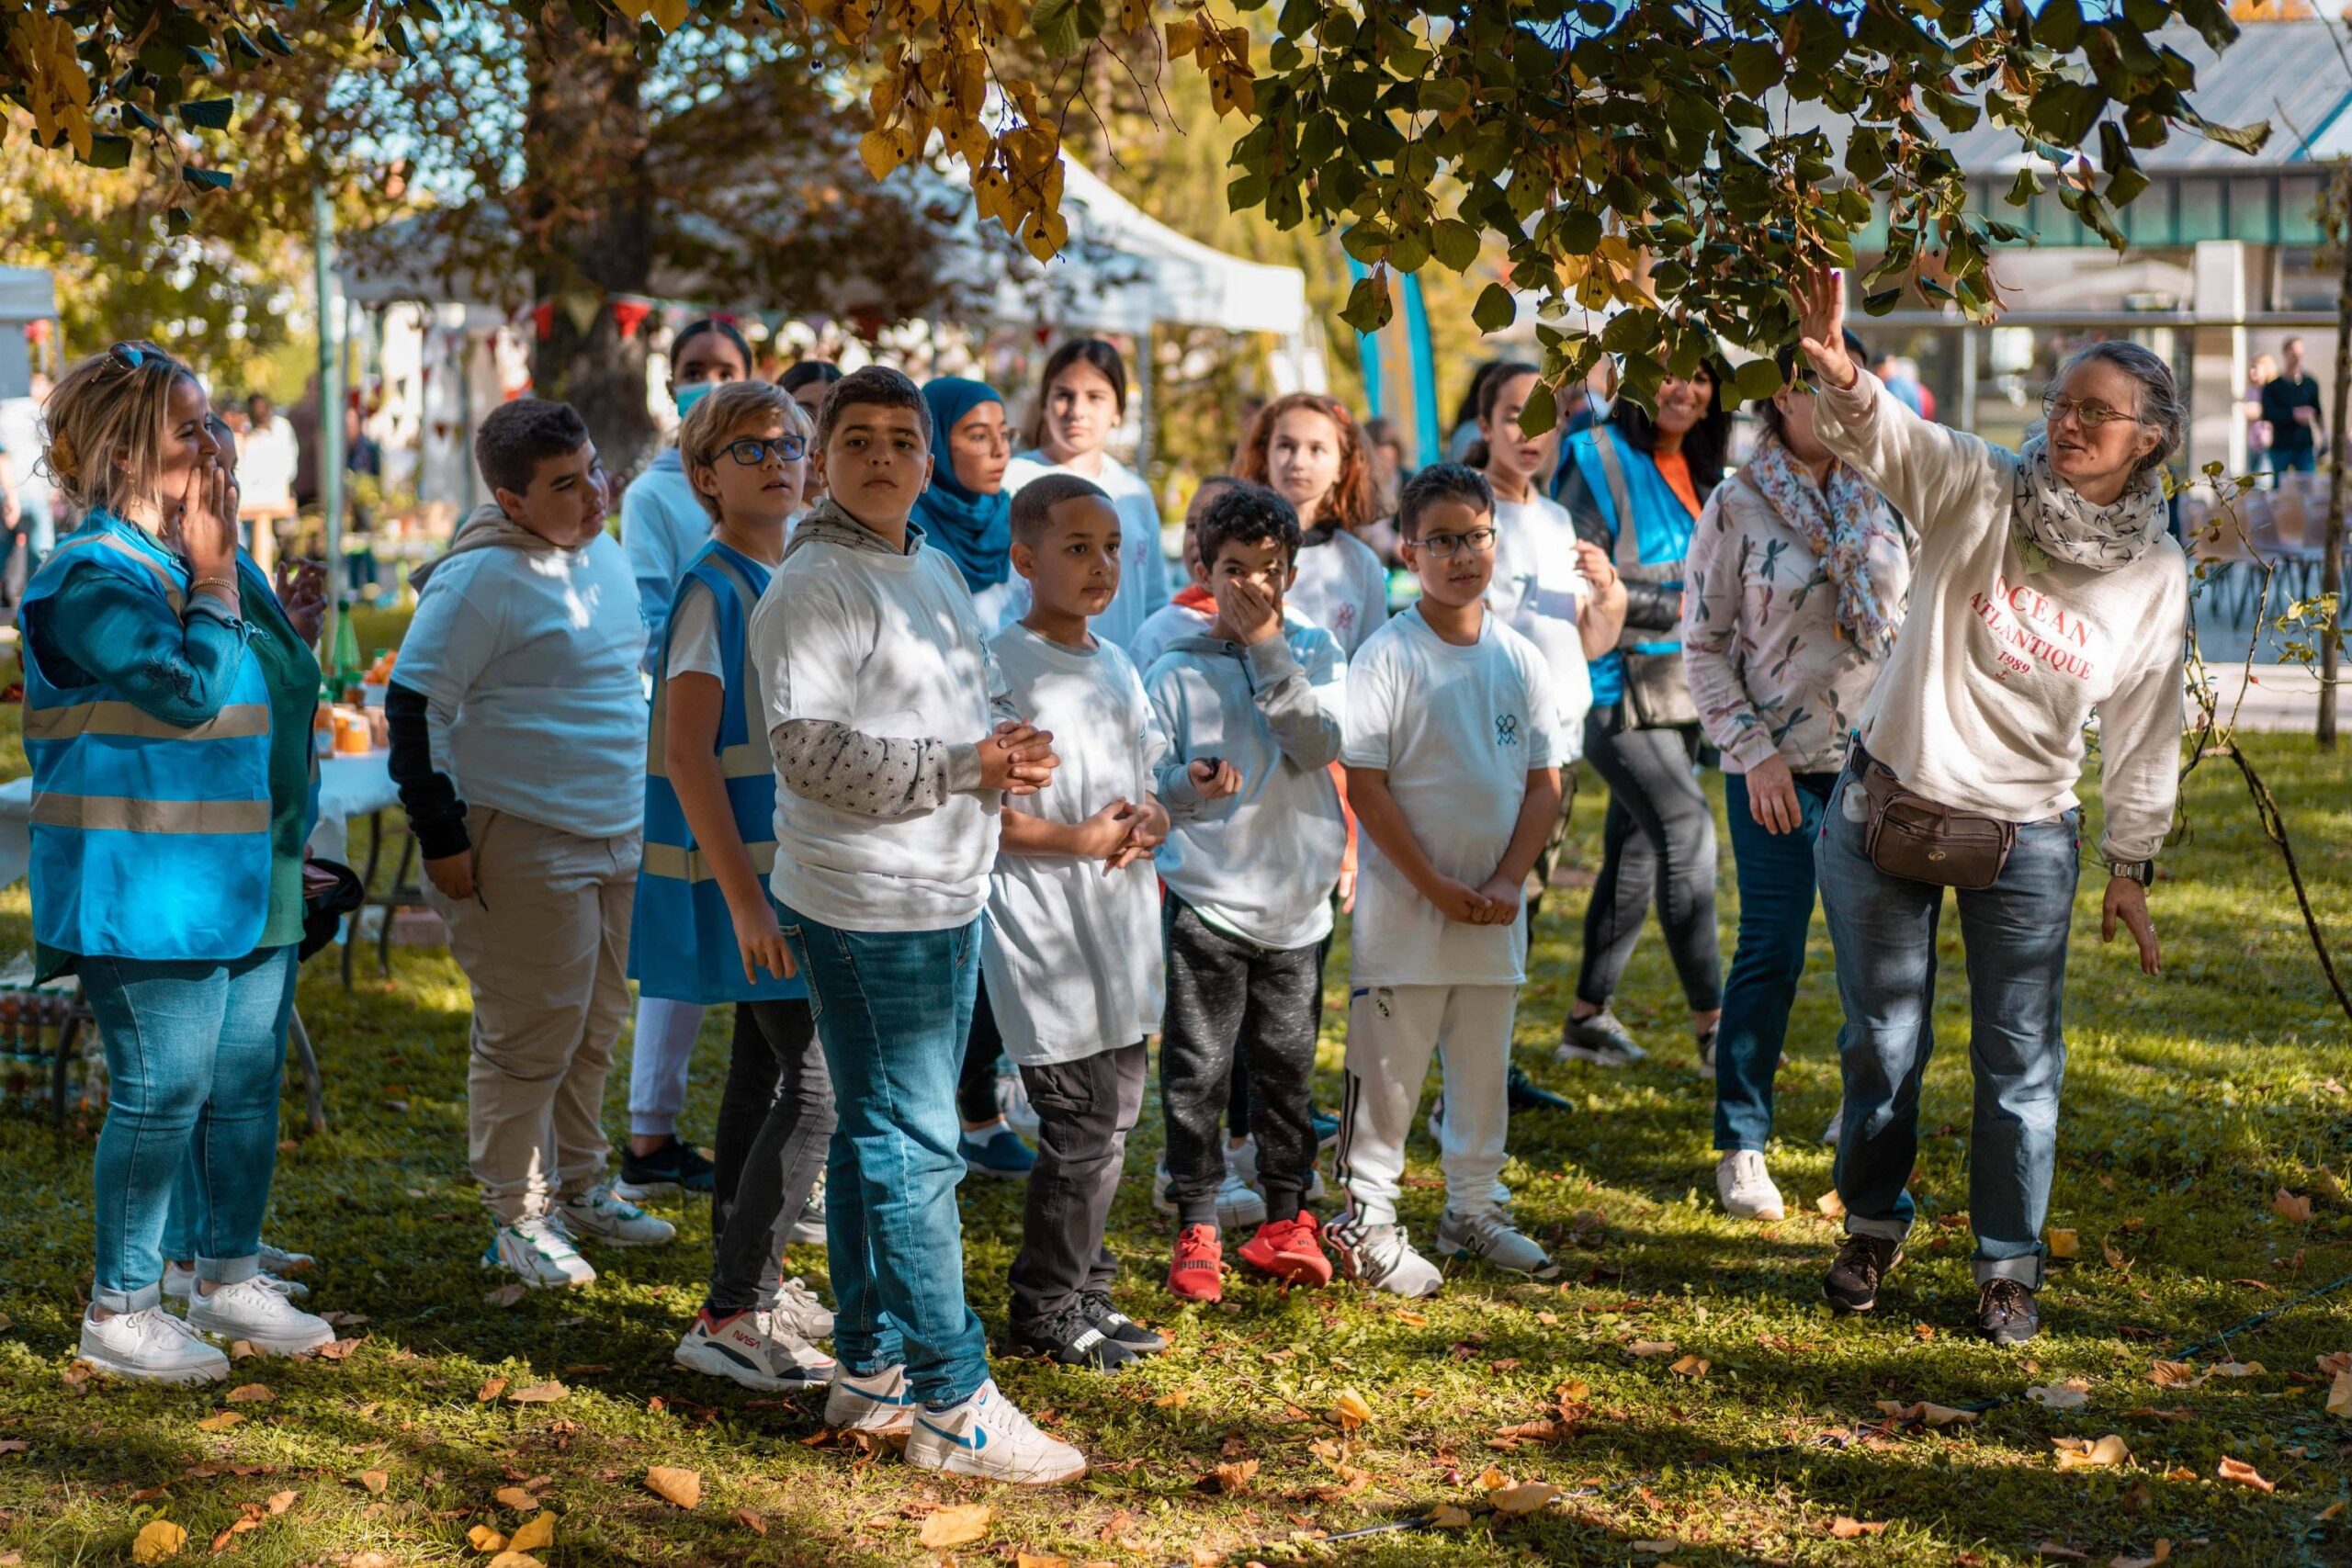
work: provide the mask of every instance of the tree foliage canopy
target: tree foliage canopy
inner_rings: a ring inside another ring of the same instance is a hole
[[[2181,4],[1997,0],[1520,0],[1514,5],[1255,0],[1155,6],[1144,0],[567,0],[513,9],[541,25],[568,8],[578,26],[625,21],[647,55],[680,29],[779,29],[865,85],[871,119],[857,148],[874,178],[927,156],[934,132],[969,176],[979,209],[1042,258],[1066,243],[1058,153],[1107,58],[1151,96],[1168,69],[1202,73],[1216,114],[1244,117],[1226,194],[1234,210],[1260,210],[1279,228],[1329,227],[1369,270],[1343,312],[1361,330],[1388,319],[1391,275],[1439,264],[1460,274],[1498,249],[1511,285],[1542,298],[1546,371],[1564,378],[1616,352],[1637,396],[1669,371],[1689,374],[1715,340],[1778,344],[1794,326],[1786,280],[1814,265],[1852,265],[1854,236],[1883,213],[1888,240],[1863,283],[1866,309],[1886,310],[1904,288],[1980,316],[1995,309],[1988,251],[2014,231],[1966,207],[1966,185],[1942,140],[1988,117],[2041,156],[2063,202],[2120,249],[2114,212],[2148,185],[2134,156],[2180,130],[2255,149],[2267,130],[2212,126],[2193,107],[2194,65],[2154,35],[2184,19],[2218,51],[2236,34],[2222,0]],[[236,150],[206,138],[230,126],[234,101],[218,90],[232,68],[296,49],[259,0],[0,1],[0,87],[42,143],[99,164],[127,162],[137,136],[168,140],[182,178],[199,188],[226,186]],[[407,58],[445,15],[437,0],[336,0],[295,14]],[[1476,320],[1489,330],[1511,319],[1511,289],[1498,281],[1477,298]],[[2008,194],[2019,205],[2045,186],[2030,167]]]

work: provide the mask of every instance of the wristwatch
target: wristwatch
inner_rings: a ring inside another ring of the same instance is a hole
[[[2110,861],[2108,865],[2111,877],[2130,879],[2145,887],[2153,883],[2154,865],[2151,859],[2129,862]]]

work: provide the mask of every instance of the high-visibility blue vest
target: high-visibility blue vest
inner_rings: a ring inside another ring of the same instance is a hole
[[[710,593],[727,678],[716,752],[739,834],[764,886],[776,853],[774,825],[775,783],[767,736],[767,705],[760,673],[746,659],[747,623],[773,570],[713,538],[693,557],[680,581],[654,671],[643,829],[643,852],[637,887],[628,971],[645,995],[707,1005],[734,1001],[797,999],[808,996],[805,981],[758,971],[757,985],[746,981],[724,892],[698,846],[665,769],[669,641],[675,636],[679,602],[697,583]]]
[[[67,688],[53,684],[40,655],[38,616],[19,616],[25,653],[24,741],[32,773],[30,884],[35,935],[44,945],[78,954],[154,960],[231,960],[252,953],[266,919],[271,868],[269,763],[272,709],[261,663],[249,653],[240,660],[227,699],[211,719],[184,729],[150,716],[104,679]],[[155,595],[158,613],[180,617],[190,584],[186,565],[137,527],[109,514],[99,513],[61,543],[27,586],[27,607],[54,595],[74,571],[107,571]],[[243,592],[269,592],[249,565],[240,562]]]

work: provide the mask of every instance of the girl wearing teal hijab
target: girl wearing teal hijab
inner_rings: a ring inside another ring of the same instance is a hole
[[[954,558],[976,597],[1006,583],[1010,577],[1010,499],[1002,485],[1010,453],[1001,394],[983,382],[958,377],[933,379],[921,389],[932,419],[934,462],[933,480],[916,502],[912,516],[930,544]]]

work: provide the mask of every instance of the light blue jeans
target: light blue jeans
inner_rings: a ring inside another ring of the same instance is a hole
[[[1725,804],[1740,902],[1736,945],[1724,993],[1716,1055],[1715,1149],[1765,1151],[1773,1130],[1774,1082],[1783,1052],[1789,1017],[1805,965],[1807,938],[1815,902],[1815,840],[1838,774],[1811,772],[1792,775],[1801,822],[1790,832],[1774,835],[1754,820],[1745,774],[1725,773]]]
[[[160,1303],[164,1235],[175,1188],[192,1161],[198,1202],[177,1224],[204,1279],[232,1284],[259,1271],[259,1238],[278,1145],[278,1100],[298,966],[295,947],[259,949],[235,962],[161,962],[85,956],[77,965],[83,991],[101,1032],[110,1081],[110,1103],[95,1155],[96,1304],[119,1313],[144,1310]]]
[[[966,1303],[956,1188],[965,1175],[956,1091],[978,978],[978,922],[927,932],[874,932],[835,929],[785,908],[780,921],[809,988],[810,1005],[835,1094],[836,1121],[828,1160],[827,1213],[831,1278],[836,1298],[835,1354],[849,1371],[863,1376],[903,1362],[913,1396],[937,1407],[976,1393],[989,1376],[983,1327]]]
[[[2062,1023],[2065,959],[2079,870],[2080,810],[2018,829],[2015,846],[1997,881],[1985,890],[1956,891],[1973,1006],[1970,1053],[1975,1091],[1970,1148],[1970,1215],[1977,1240],[1973,1268],[1978,1283],[2007,1277],[2039,1290],[2065,1052]],[[1845,1017],[1839,1041],[1846,1107],[1835,1175],[1849,1233],[1901,1239],[1913,1224],[1914,1204],[1905,1186],[1916,1161],[1919,1092],[1932,1052],[1936,940],[1946,889],[1878,871],[1864,848],[1863,791],[1849,769],[1830,799],[1815,846],[1816,868]]]

